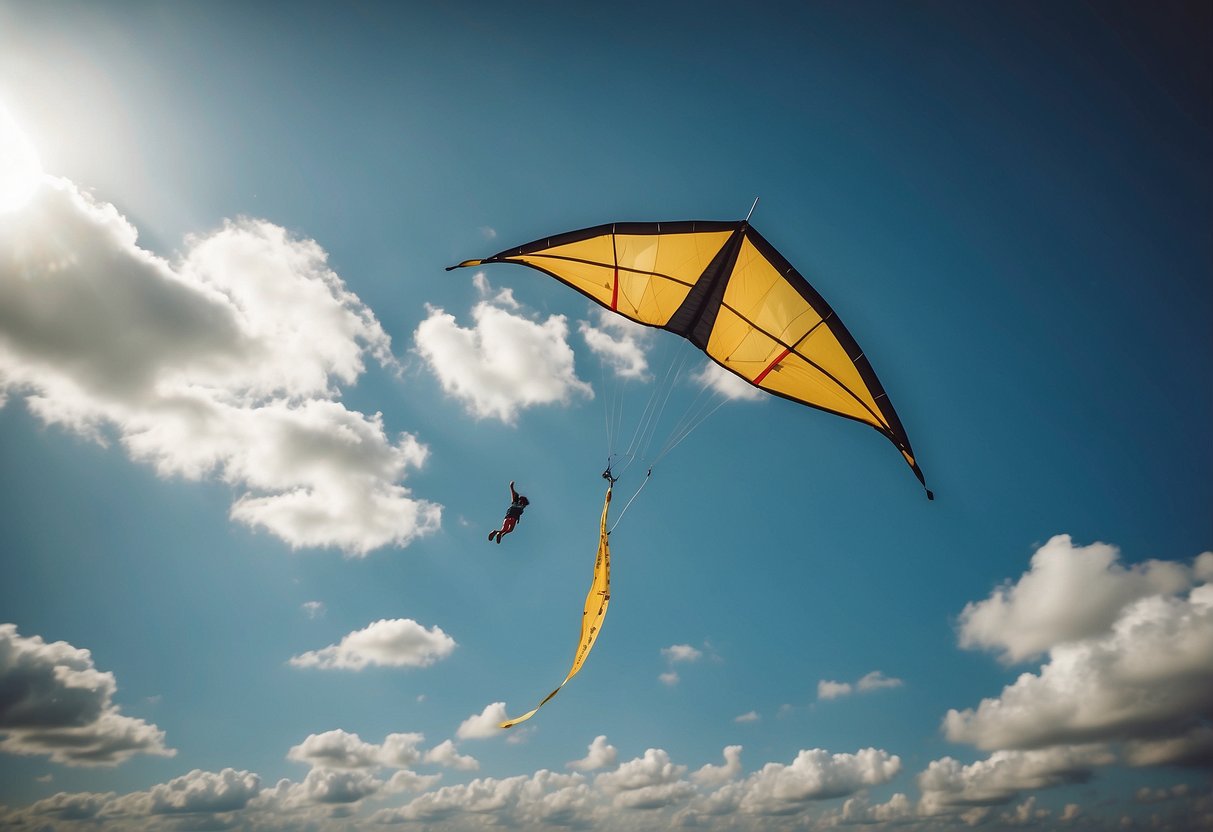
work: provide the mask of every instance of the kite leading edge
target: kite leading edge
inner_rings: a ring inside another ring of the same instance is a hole
[[[610,223],[541,239],[479,260],[468,260],[447,269],[495,263],[515,263],[539,270],[570,286],[611,311],[639,323],[670,331],[690,341],[719,365],[770,394],[870,425],[894,444],[926,490],[925,480],[900,419],[863,351],[827,302],[747,220],[644,223]]]
[[[580,636],[573,663],[564,680],[533,709],[518,717],[501,722],[498,727],[505,729],[527,720],[558,693],[563,686],[579,672],[595,642],[603,624],[610,598],[610,557],[608,519],[613,483],[609,482],[603,506],[597,555],[592,582],[584,604]]]

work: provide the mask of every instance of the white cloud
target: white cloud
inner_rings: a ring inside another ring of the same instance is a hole
[[[714,362],[709,361],[696,373],[692,374],[691,378],[695,382],[730,400],[760,401],[767,396],[762,390],[722,367]]]
[[[820,680],[818,684],[817,693],[819,700],[828,700],[842,697],[851,694],[853,689],[851,683],[840,682],[829,680]]]
[[[578,771],[587,772],[616,765],[617,752],[614,746],[607,743],[606,735],[599,735],[589,744],[587,756],[579,760],[567,763],[568,767]]]
[[[1085,547],[1074,545],[1069,535],[1055,535],[1033,555],[1029,570],[1014,584],[1007,583],[995,589],[987,600],[966,605],[959,618],[961,647],[1001,650],[1001,658],[1008,663],[1031,658],[1058,645],[1103,634],[1109,630],[1126,606],[1143,597],[1173,594],[1190,587],[1194,570],[1176,562],[1153,560],[1127,567],[1120,565],[1118,548],[1098,542]]]
[[[374,622],[363,629],[348,634],[337,644],[294,657],[289,661],[293,666],[327,669],[345,669],[360,670],[369,665],[400,667],[426,667],[448,656],[456,646],[456,641],[436,625],[428,629],[411,619],[385,619]]]
[[[471,756],[458,754],[454,742],[448,739],[426,752],[425,757],[426,762],[449,768],[466,771],[479,769],[479,762]]]
[[[860,678],[856,684],[857,690],[861,692],[869,692],[877,690],[888,689],[900,687],[904,684],[902,680],[897,678],[887,677],[880,671],[878,670],[869,673]]]
[[[700,786],[709,787],[717,787],[737,778],[741,772],[741,764],[740,757],[743,746],[737,745],[731,745],[723,749],[724,765],[719,766],[708,764],[690,775],[691,780]]]
[[[1134,766],[1149,766],[1168,765],[1213,768],[1213,728],[1206,725],[1198,725],[1180,736],[1151,740],[1134,740],[1127,743],[1124,749],[1125,761]]]
[[[350,769],[379,768],[383,763],[383,747],[362,741],[358,735],[340,730],[332,730],[323,733],[309,735],[303,742],[289,750],[287,756],[290,760],[306,763],[315,768]],[[418,734],[403,735],[414,739],[413,746],[424,737]],[[401,763],[406,766],[420,758],[420,753],[416,753],[411,759]]]
[[[456,829],[483,825],[530,829],[543,826],[588,827],[595,816],[593,800],[581,774],[566,775],[541,770],[530,776],[516,776],[503,779],[477,778],[468,783],[444,787],[420,796],[401,808],[380,811],[370,818],[374,829],[386,824],[412,823],[439,824],[449,821]]]
[[[740,724],[754,723],[760,721],[761,717],[757,712],[753,710],[735,717],[733,721]]]
[[[679,673],[672,671],[660,673],[658,677],[662,684],[671,687],[676,686],[680,681]]]
[[[105,828],[111,828],[113,822],[125,818],[188,815],[194,818],[204,815],[240,812],[254,802],[261,792],[260,778],[254,773],[226,768],[218,773],[196,770],[144,791],[109,797],[95,812],[93,818],[105,821]]]
[[[900,821],[904,822],[914,817],[915,813],[914,805],[905,794],[895,793],[887,802],[879,804],[871,804],[865,797],[859,796],[848,798],[844,803],[839,814],[841,821],[850,824],[884,824]]]
[[[302,604],[301,607],[307,616],[312,619],[316,619],[322,617],[326,610],[325,603],[318,601],[307,601]]]
[[[323,769],[316,768],[309,771],[304,780],[298,787],[299,797],[311,803],[322,804],[351,804],[375,794],[385,786],[385,782],[378,779],[368,771]]]
[[[668,647],[662,648],[661,653],[670,663],[689,663],[697,661],[703,657],[703,652],[690,645],[684,644],[678,644]]]
[[[957,812],[968,807],[981,807],[1009,803],[1023,791],[1083,782],[1089,779],[1094,768],[1114,762],[1114,755],[1105,747],[1097,745],[1065,746],[1033,751],[997,751],[986,759],[965,766],[949,756],[933,762],[917,778],[922,797],[920,812],[926,815]]]
[[[899,773],[901,766],[900,758],[883,750],[868,747],[853,754],[843,753],[832,754],[822,749],[801,750],[789,766],[770,762],[739,785],[739,807],[742,811],[765,815],[789,814],[801,811],[808,802],[851,795],[865,787],[886,783]]]
[[[386,736],[379,752],[379,759],[382,764],[389,767],[409,768],[423,758],[418,746],[424,741],[424,734],[411,732],[409,733],[393,733]]]
[[[0,752],[23,755],[47,755],[53,762],[76,766],[114,766],[137,754],[172,756],[177,752],[164,746],[165,732],[143,720],[122,715],[112,700],[118,688],[113,674],[96,670],[90,652],[62,641],[47,643],[40,636],[22,637],[14,624],[1,624],[0,629],[0,739]]]
[[[599,774],[595,780],[595,786],[614,798],[615,807],[632,809],[656,809],[666,807],[688,799],[696,792],[691,783],[681,779],[686,770],[686,766],[673,764],[665,750],[650,748],[643,755],[619,766],[615,771]]]
[[[644,381],[649,380],[646,351],[651,333],[650,329],[602,309],[597,309],[597,326],[585,321],[579,322],[579,329],[587,345],[594,354],[619,377]]]
[[[854,683],[829,680],[820,680],[817,689],[818,700],[829,700],[843,697],[856,693],[868,693],[879,690],[899,687],[904,684],[902,680],[885,676],[881,671],[877,670],[866,674]]]
[[[470,716],[462,722],[456,732],[456,736],[461,739],[483,739],[493,737],[501,734],[503,730],[498,725],[509,719],[504,702],[495,702],[486,706],[480,714]]]
[[[506,288],[495,291],[484,272],[476,272],[473,276],[473,284],[479,297],[483,300],[488,300],[497,305],[517,311],[521,306],[514,297],[512,289]]]
[[[356,555],[390,544],[403,546],[440,527],[441,506],[412,498],[399,480],[426,459],[427,450],[410,435],[388,439],[380,417],[349,411],[338,401],[338,385],[355,383],[368,355],[391,367],[390,341],[371,312],[327,265],[325,252],[314,241],[291,238],[284,229],[260,220],[239,219],[212,233],[187,238],[183,255],[173,263],[138,247],[136,230],[112,205],[95,202],[67,180],[46,178],[35,199],[0,225],[0,397],[20,395],[38,418],[105,444],[116,436],[133,459],[153,465],[161,476],[216,477],[243,491],[231,512],[236,521],[271,532],[293,546],[334,546]]]
[[[386,736],[382,744],[366,743],[356,734],[337,729],[323,733],[310,735],[301,743],[288,751],[287,759],[308,764],[312,768],[302,783],[280,782],[276,788],[274,803],[290,808],[320,803],[351,804],[371,795],[407,792],[423,792],[438,783],[442,775],[421,775],[411,769],[415,764],[424,763],[462,770],[475,770],[480,764],[472,757],[458,754],[453,741],[447,740],[424,753],[419,747],[426,737],[420,733],[393,733]],[[375,778],[374,772],[384,768],[397,769],[386,782]]]
[[[96,818],[105,806],[117,796],[115,792],[99,793],[84,792],[80,793],[66,793],[60,792],[50,797],[39,800],[24,809],[21,814],[33,819],[49,818],[65,821],[86,821]],[[3,818],[2,809],[0,807],[0,818]]]
[[[1039,674],[1024,673],[995,699],[984,699],[976,709],[950,710],[943,720],[947,738],[986,749],[1035,748],[1059,744],[1125,740],[1157,741],[1181,736],[1213,718],[1213,584],[1201,584],[1184,597],[1157,595],[1139,598],[1120,609],[1109,630],[1101,635],[1055,645]]]
[[[194,770],[185,775],[155,786],[147,792],[151,803],[150,813],[159,814],[232,812],[244,808],[260,791],[260,779],[256,774],[226,768],[217,773]]]
[[[564,316],[552,315],[539,324],[483,300],[473,308],[474,326],[470,329],[461,328],[454,317],[434,307],[414,333],[415,348],[425,360],[446,393],[461,401],[476,418],[495,418],[513,425],[520,410],[539,405],[566,404],[575,394],[593,398],[592,388],[576,376],[573,352],[567,342],[568,327]]]

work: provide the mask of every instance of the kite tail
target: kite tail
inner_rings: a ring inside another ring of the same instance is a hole
[[[605,497],[600,526],[600,536],[592,583],[584,604],[580,637],[572,665],[564,680],[533,709],[521,716],[499,723],[499,728],[506,729],[531,718],[539,709],[556,695],[580,670],[600,633],[610,599],[610,558],[608,516],[614,482],[609,482]]]

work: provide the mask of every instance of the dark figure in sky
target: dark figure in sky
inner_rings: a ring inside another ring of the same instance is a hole
[[[506,513],[501,529],[490,532],[488,536],[489,541],[495,540],[499,544],[503,536],[513,531],[524,510],[529,504],[528,498],[517,493],[515,489],[515,483],[511,480],[510,489],[512,501]]]

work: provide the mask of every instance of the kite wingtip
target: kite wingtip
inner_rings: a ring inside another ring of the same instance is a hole
[[[926,492],[927,499],[932,502],[935,498],[933,491],[927,489]]]
[[[466,260],[454,265],[446,267],[444,271],[450,271],[459,268],[481,265],[483,261],[478,259],[471,260]]]

